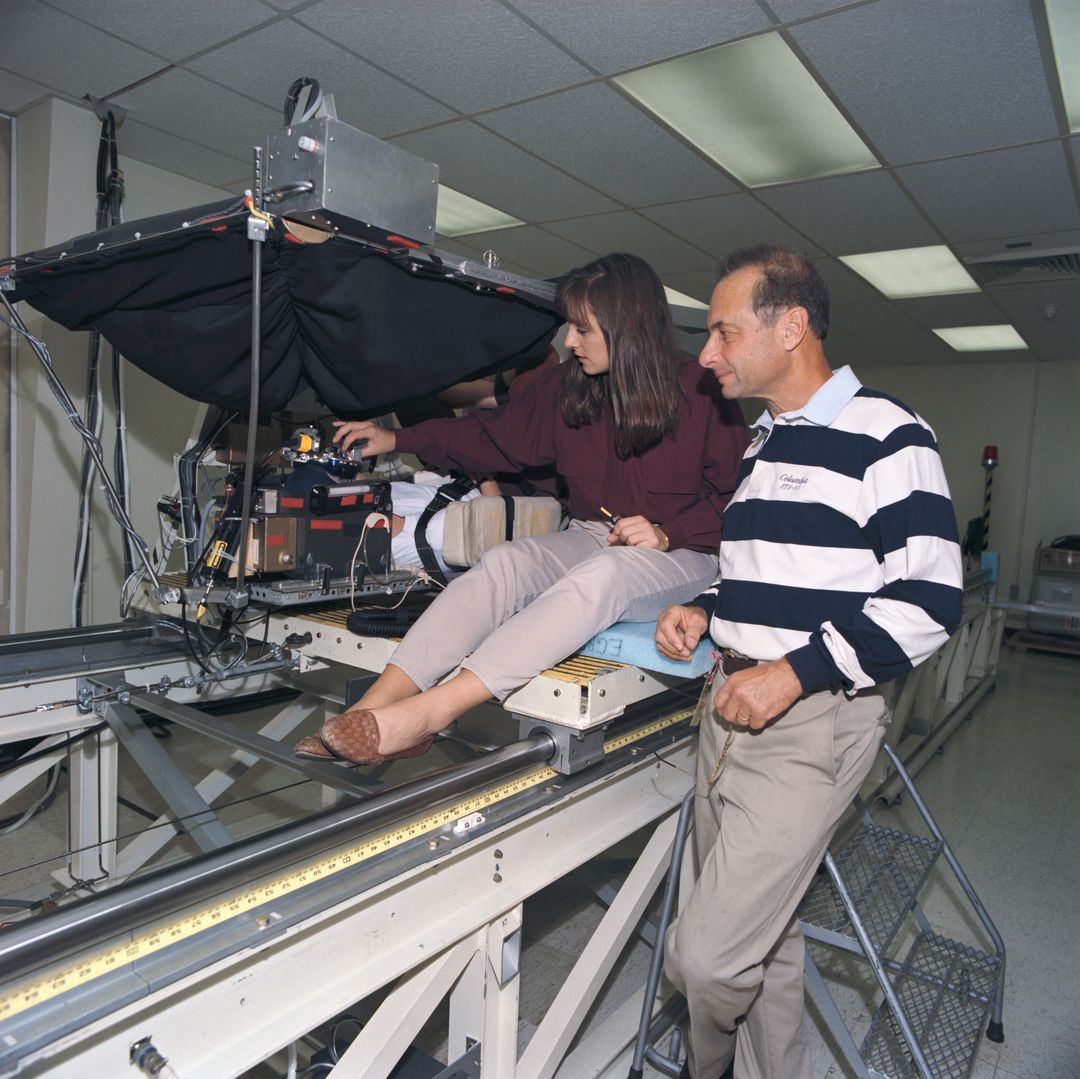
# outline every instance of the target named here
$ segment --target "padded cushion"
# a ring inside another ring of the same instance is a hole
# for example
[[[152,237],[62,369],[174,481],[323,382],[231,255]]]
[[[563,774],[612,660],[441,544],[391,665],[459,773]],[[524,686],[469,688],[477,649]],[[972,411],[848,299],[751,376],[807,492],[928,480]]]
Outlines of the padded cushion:
[[[655,647],[655,622],[618,622],[593,637],[579,650],[581,654],[594,658],[609,659],[660,673],[691,678],[706,674],[711,666],[710,655],[714,647],[708,636],[701,641],[689,661],[681,662],[666,659]]]
[[[496,496],[481,496],[473,499],[453,502],[446,507],[443,531],[443,557],[448,566],[471,567],[479,561],[484,552],[507,539],[517,539],[559,531],[562,512],[561,504],[550,496],[504,498]],[[507,536],[506,520],[508,500],[514,504],[513,536]]]

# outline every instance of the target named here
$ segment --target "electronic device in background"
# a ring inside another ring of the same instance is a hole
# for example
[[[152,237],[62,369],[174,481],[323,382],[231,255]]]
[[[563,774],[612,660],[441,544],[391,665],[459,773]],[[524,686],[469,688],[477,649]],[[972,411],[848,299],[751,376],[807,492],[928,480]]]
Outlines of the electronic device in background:
[[[1050,545],[1041,545],[1036,549],[1034,570],[1029,601],[1031,605],[1044,606],[1062,611],[1075,611],[1075,614],[1028,612],[1028,629],[1033,632],[1052,635],[1080,637],[1080,535],[1069,535],[1057,538]]]

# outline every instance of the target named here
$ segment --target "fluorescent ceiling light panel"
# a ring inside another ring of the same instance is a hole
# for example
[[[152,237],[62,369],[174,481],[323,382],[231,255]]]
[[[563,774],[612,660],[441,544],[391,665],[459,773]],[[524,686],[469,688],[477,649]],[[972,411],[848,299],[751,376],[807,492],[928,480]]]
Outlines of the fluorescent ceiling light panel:
[[[1080,7],[1075,0],[1045,0],[1046,12],[1061,90],[1065,105],[1068,123],[1072,132],[1080,132]]]
[[[943,328],[936,328],[932,331],[956,351],[965,352],[1027,350],[1028,346],[1013,326],[1008,324]]]
[[[617,77],[613,80],[637,101],[750,188],[874,169],[880,164],[778,33],[767,33],[643,68]]]
[[[932,246],[840,256],[842,262],[889,298],[904,298],[977,292],[980,288],[945,244]]]
[[[440,184],[438,192],[436,231],[443,236],[457,236],[492,231],[498,229],[523,225],[523,221],[451,188]]]
[[[708,310],[708,304],[702,302],[686,294],[664,285],[664,290],[669,304],[686,308]]]

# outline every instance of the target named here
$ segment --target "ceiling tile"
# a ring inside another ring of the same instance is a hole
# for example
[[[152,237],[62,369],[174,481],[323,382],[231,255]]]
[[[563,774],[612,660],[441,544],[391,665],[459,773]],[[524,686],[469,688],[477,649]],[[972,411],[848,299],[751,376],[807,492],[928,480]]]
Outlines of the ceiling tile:
[[[916,321],[889,301],[879,299],[869,303],[850,303],[840,302],[831,304],[830,327],[836,326],[838,330],[856,334],[867,340],[883,341],[896,334],[916,331],[921,328]]]
[[[1039,358],[1037,354],[1030,349],[1006,351],[959,352],[950,349],[950,355],[946,357],[933,357],[921,362],[939,365],[945,363],[968,364],[1020,364],[1038,362]],[[979,378],[981,373],[973,373],[972,377]],[[921,361],[912,361],[912,365],[916,366]]]
[[[188,67],[222,84],[243,92],[279,110],[297,72],[315,78],[324,92],[333,93],[338,117],[351,125],[379,137],[452,118],[455,114],[439,103],[294,22],[287,19],[250,34],[192,61]],[[287,68],[281,63],[266,63],[272,57],[288,58]]]
[[[715,261],[743,246],[764,242],[789,247],[816,257],[822,253],[748,193],[736,194],[650,207],[639,212],[684,239],[707,251]]]
[[[128,116],[118,130],[118,145],[121,153],[134,159],[214,186],[225,186],[252,169],[251,162],[220,153],[141,123]],[[250,176],[246,184],[251,185]]]
[[[706,270],[700,270],[688,272],[663,273],[662,278],[664,284],[705,303],[709,302],[716,280],[715,266],[711,266]]]
[[[839,100],[890,164],[906,163],[1055,137],[1058,131],[1029,3],[1014,0],[987,0],[930,4],[922,0],[884,0],[840,11],[793,28],[790,33]]]
[[[897,169],[898,176],[951,241],[971,241],[996,236],[1041,232],[1059,227],[1080,228],[1080,215],[1061,143],[1055,142],[997,151]]]
[[[230,0],[227,4],[214,0],[184,0],[183,4],[169,3],[148,3],[144,0],[95,0],[91,5],[82,0],[51,0],[52,5],[137,46],[175,61],[212,46],[224,39],[246,31],[268,19],[278,17],[278,12],[259,0]]]
[[[296,18],[360,55],[389,68],[404,79],[457,109],[470,113],[562,88],[590,78],[593,74],[497,0],[456,0],[452,3],[423,0],[368,0],[358,12],[355,0],[326,0],[297,14]]]
[[[12,72],[0,68],[0,112],[14,114],[53,92],[49,87],[25,78]]]
[[[769,6],[780,19],[786,22],[792,20],[802,19],[828,11],[832,9],[850,4],[852,0],[769,0]]]
[[[883,296],[863,279],[835,259],[815,259],[815,266],[827,284],[832,302],[868,303],[881,300]]]
[[[173,69],[115,98],[115,103],[131,111],[131,118],[226,154],[249,153],[252,146],[265,143],[267,134],[281,126],[281,114],[183,69]]]
[[[991,290],[992,298],[1012,323],[1020,329],[1045,324],[1050,328],[1065,326],[1074,329],[1080,329],[1080,281],[1066,281],[1041,285],[996,287]],[[1049,304],[1057,308],[1053,319],[1048,323],[1044,317],[1044,310]],[[1080,338],[1078,333],[1074,340],[1074,354]]]
[[[465,237],[445,237],[437,234],[435,246],[441,253],[451,256],[463,256],[475,262],[485,263],[484,255],[489,250],[494,251],[494,249],[481,243],[487,234],[470,238],[473,242],[467,244]],[[536,272],[500,256],[498,260],[497,269],[529,278],[537,278]]]
[[[1072,323],[1033,325],[1025,327],[1020,332],[1030,347],[1032,356],[1040,361],[1055,361],[1066,360],[1075,363],[1077,358],[1077,341],[1080,337],[1080,325],[1074,319]]]
[[[623,251],[637,255],[649,262],[659,275],[691,268],[708,270],[714,261],[710,255],[687,244],[661,227],[631,211],[622,211],[548,223],[546,227],[572,241],[576,241],[599,253]]]
[[[752,0],[665,0],[662,4],[652,0],[619,0],[617,14],[609,2],[583,3],[579,0],[512,0],[514,6],[568,49],[601,73],[608,74],[644,65],[686,52],[721,43],[768,28],[773,23]]]
[[[927,328],[893,334],[877,342],[882,351],[905,363],[926,363],[953,358],[962,355],[953,350]]]
[[[617,203],[469,121],[460,121],[393,139],[394,144],[437,164],[440,169],[440,182],[524,220],[541,221],[617,208]]]
[[[101,98],[166,66],[162,60],[83,23],[60,11],[33,0],[4,0],[0,37],[0,66],[16,74],[45,84],[70,97],[79,98],[88,93]]]
[[[737,189],[730,180],[606,84],[594,83],[486,114],[479,122],[623,202],[633,206],[733,192]],[[567,117],[574,117],[572,131],[568,130]]]
[[[534,225],[484,233],[484,245],[477,250],[491,249],[499,256],[500,265],[513,264],[521,268],[528,276],[543,279],[559,275],[572,268],[587,264],[597,258],[597,252],[590,251]]]
[[[973,325],[994,324],[1003,320],[1001,311],[987,294],[981,292],[946,296],[922,297],[895,301],[895,306],[927,328]]]
[[[879,170],[760,190],[756,195],[780,216],[804,233],[822,249],[836,255],[843,255],[941,243],[941,236],[922,216],[892,177],[885,171]]]

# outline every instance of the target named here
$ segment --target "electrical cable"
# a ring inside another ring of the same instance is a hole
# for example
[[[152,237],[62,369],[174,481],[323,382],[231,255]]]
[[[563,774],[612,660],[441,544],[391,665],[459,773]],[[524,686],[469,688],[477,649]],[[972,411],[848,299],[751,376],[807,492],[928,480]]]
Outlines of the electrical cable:
[[[346,1013],[336,1018],[331,1028],[327,1049],[333,1063],[336,1064],[340,1061],[341,1053],[338,1049],[338,1033],[341,1026],[351,1023],[355,1024],[362,1030],[364,1023],[359,1017],[350,1013]],[[347,1050],[352,1042],[346,1042],[345,1049]]]
[[[98,147],[96,174],[97,205],[94,228],[102,230],[119,223],[124,192],[123,173],[119,170],[115,114],[110,110],[103,119]],[[100,463],[87,445],[82,454],[76,538],[76,548],[73,568],[72,625],[76,627],[83,625],[92,514],[91,505],[94,475]],[[89,338],[87,367],[86,426],[100,443],[104,416],[104,404],[100,379],[101,335],[95,328]],[[114,468],[117,478],[117,496],[119,504],[126,515],[130,501],[126,470],[126,427],[120,388],[120,361],[118,353],[113,349],[113,383],[116,414],[116,444]],[[133,546],[128,532],[122,528],[121,533],[125,576],[130,576],[134,565]]]
[[[196,499],[196,489],[202,460],[210,446],[229,422],[235,417],[236,413],[216,408],[207,413],[198,441],[177,459],[177,476],[181,507],[181,523],[184,547],[185,566],[189,579],[194,569],[196,559],[202,549],[195,548],[200,530],[201,519]]]
[[[68,749],[84,739],[93,735],[100,733],[107,728],[107,724],[102,723],[95,726],[81,731],[76,735],[69,735],[63,743],[58,743],[41,750],[31,751],[21,756],[16,760],[0,767],[0,776],[4,775],[34,761],[62,750]],[[4,875],[0,871],[0,876]]]
[[[130,475],[128,465],[127,433],[122,361],[119,351],[115,347],[111,349],[112,367],[112,386],[115,416],[114,471],[122,505],[127,509],[130,505]],[[126,533],[121,532],[124,571],[126,576],[130,576],[134,569],[134,556],[129,538]]]
[[[20,815],[0,821],[0,835],[10,834],[27,823],[36,815],[49,807],[55,797],[61,771],[61,764],[57,763],[49,769],[46,779],[46,789],[44,793],[39,799]]]
[[[4,293],[0,290],[0,300],[11,315],[10,319],[0,316],[0,321],[27,340],[44,368],[47,385],[60,405],[64,414],[88,446],[95,465],[102,480],[106,503],[114,518],[131,538],[134,547],[156,588],[160,586],[160,581],[151,563],[147,546],[132,524],[126,510],[122,505],[110,475],[105,467],[100,441],[86,426],[66,389],[55,372],[51,355],[43,341],[31,334],[11,305]]]
[[[76,537],[76,547],[74,559],[71,622],[76,627],[83,625],[83,605],[91,521],[91,506],[92,488],[95,466],[89,450],[84,447],[81,466]],[[103,403],[101,393],[99,372],[101,344],[100,334],[96,329],[91,331],[89,338],[87,367],[86,414],[85,423],[97,439],[101,437],[103,418]]]

